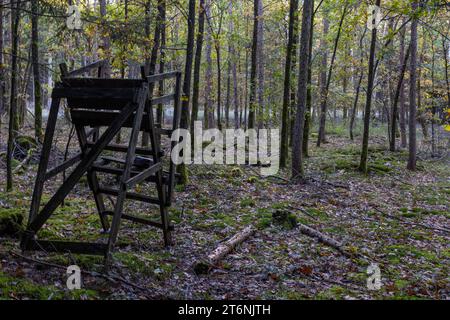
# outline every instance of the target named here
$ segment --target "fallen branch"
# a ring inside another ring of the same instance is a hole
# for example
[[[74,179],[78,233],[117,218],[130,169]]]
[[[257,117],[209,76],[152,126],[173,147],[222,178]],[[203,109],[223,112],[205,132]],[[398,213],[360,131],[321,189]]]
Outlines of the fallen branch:
[[[419,223],[406,221],[402,219],[401,218],[387,213],[372,205],[372,208],[383,215],[394,220],[396,220],[400,222],[401,223],[409,225],[422,227],[427,229],[434,230],[442,232],[449,234],[450,232],[450,230],[445,228],[440,228],[434,227]]]
[[[301,233],[302,233],[310,237],[315,238],[320,242],[331,247],[335,249],[341,253],[345,256],[349,257],[353,257],[354,255],[346,251],[341,243],[322,233],[312,228],[300,223],[299,222],[297,227],[298,227]]]
[[[15,174],[27,164],[31,159],[35,150],[36,149],[29,149],[26,158],[13,170],[13,174]]]
[[[131,282],[121,277],[112,275],[108,275],[103,273],[81,270],[81,273],[87,275],[94,277],[99,277],[103,278],[112,282],[116,282],[118,281],[124,283],[124,284],[135,288],[145,292],[149,292],[149,289],[142,287]],[[20,258],[26,261],[46,266],[63,270],[67,270],[67,267],[61,265],[40,260],[24,256],[14,251],[8,252],[13,256]]]
[[[245,228],[241,231],[225,242],[221,244],[210,254],[207,257],[204,261],[197,262],[194,267],[195,274],[207,274],[212,267],[216,265],[228,254],[238,245],[243,242],[251,236],[255,232],[255,228],[250,225]]]

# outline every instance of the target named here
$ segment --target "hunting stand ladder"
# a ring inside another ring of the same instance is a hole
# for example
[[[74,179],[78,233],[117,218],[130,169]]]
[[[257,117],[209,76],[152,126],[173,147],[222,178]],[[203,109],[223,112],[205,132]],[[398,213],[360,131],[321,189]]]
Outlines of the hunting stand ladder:
[[[167,209],[171,204],[175,180],[175,166],[171,160],[167,171],[162,170],[164,153],[161,149],[161,135],[169,135],[179,127],[180,109],[181,72],[173,72],[149,76],[144,79],[75,78],[88,72],[97,67],[100,78],[105,61],[100,61],[69,73],[65,64],[61,65],[62,80],[56,84],[52,94],[52,101],[31,204],[28,225],[21,241],[22,251],[40,250],[50,252],[66,252],[82,254],[104,255],[106,266],[111,260],[111,253],[114,248],[122,219],[155,227],[162,229],[165,246],[170,245],[172,228],[170,224]],[[92,243],[65,241],[54,241],[37,239],[36,235],[84,175],[86,175],[89,187],[93,194],[103,231],[110,234],[107,243]],[[76,130],[81,152],[55,168],[47,171],[56,124],[62,99],[66,99],[72,122]],[[133,200],[158,205],[162,222],[156,222],[149,219],[123,213],[125,199]],[[41,209],[41,200],[45,182],[71,167],[77,165],[47,203]],[[153,105],[174,102],[173,126],[169,130],[154,122]],[[155,84],[169,79],[175,79],[175,93],[153,98]],[[138,184],[145,181],[155,184],[158,197],[129,192]],[[120,178],[116,189],[101,185],[96,173],[111,174]],[[111,142],[122,128],[132,128],[128,145],[121,145]],[[150,148],[137,146],[140,131],[149,133]],[[103,151],[110,151],[127,155],[124,160],[101,156]],[[104,202],[104,195],[116,197],[113,211],[108,211]],[[112,162],[121,164],[121,168],[106,165]],[[107,128],[100,136],[100,127]],[[112,216],[111,223],[107,216]],[[171,142],[171,150],[175,142]]]

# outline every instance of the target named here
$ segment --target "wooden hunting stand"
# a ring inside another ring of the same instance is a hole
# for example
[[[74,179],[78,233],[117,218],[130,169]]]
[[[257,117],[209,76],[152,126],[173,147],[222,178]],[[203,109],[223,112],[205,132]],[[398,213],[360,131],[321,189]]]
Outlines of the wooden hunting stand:
[[[162,162],[164,155],[160,143],[160,135],[171,135],[172,131],[178,129],[180,120],[181,72],[173,72],[149,76],[144,79],[100,79],[104,62],[100,61],[69,73],[65,64],[61,65],[62,80],[55,85],[52,94],[52,101],[30,209],[28,226],[22,237],[21,246],[23,251],[41,250],[49,252],[66,252],[83,254],[104,255],[106,264],[110,261],[110,255],[116,242],[121,220],[124,219],[162,229],[166,247],[171,243],[171,232],[173,228],[169,222],[167,209],[171,204],[175,181],[175,166],[171,160],[168,170],[164,171]],[[93,194],[103,230],[110,233],[107,243],[92,243],[40,240],[35,236],[74,187],[85,174],[89,187]],[[81,152],[71,159],[48,171],[48,165],[61,99],[66,99],[72,122],[76,130]],[[157,205],[160,211],[161,222],[122,213],[125,199],[134,200]],[[76,165],[72,172],[41,210],[41,199],[45,182],[71,167]],[[174,113],[173,124],[170,130],[162,128],[161,124],[154,124],[153,105],[174,103]],[[175,93],[153,98],[155,84],[169,79],[176,79]],[[129,192],[138,184],[145,181],[155,184],[158,196],[152,197],[148,195]],[[96,173],[111,174],[119,177],[119,184],[116,189],[101,185]],[[111,142],[122,128],[132,128],[128,145],[119,145]],[[150,139],[150,148],[137,147],[139,132],[148,132]],[[103,150],[126,154],[125,160],[101,157]],[[108,211],[104,202],[104,195],[116,197],[113,211]],[[98,68],[98,78],[75,78],[93,70]],[[121,167],[106,165],[111,162],[120,163]],[[106,128],[100,136],[101,127]],[[112,216],[111,224],[107,216]],[[170,149],[175,145],[172,141]]]

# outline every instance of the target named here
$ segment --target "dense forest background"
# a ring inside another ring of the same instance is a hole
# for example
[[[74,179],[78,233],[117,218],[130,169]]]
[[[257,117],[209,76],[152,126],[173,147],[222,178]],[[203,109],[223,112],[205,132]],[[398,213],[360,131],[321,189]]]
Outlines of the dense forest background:
[[[183,72],[183,88],[181,126],[192,131],[196,120],[202,121],[204,128],[280,128],[281,144],[279,151],[281,170],[275,177],[262,177],[253,166],[180,166],[181,185],[177,187],[177,203],[169,212],[176,225],[176,246],[170,252],[149,244],[160,240],[154,233],[126,227],[124,241],[117,252],[120,295],[96,282],[93,273],[91,291],[83,292],[81,298],[121,297],[236,298],[443,298],[448,297],[448,164],[450,97],[450,4],[442,0],[303,0],[0,0],[0,219],[26,219],[54,85],[61,77],[60,63],[66,63],[69,70],[79,69],[100,60],[108,61],[101,76],[111,78],[142,78],[141,65],[147,75],[176,70]],[[10,252],[18,244],[0,237],[0,284],[5,284],[4,296],[33,297],[68,297],[52,286],[60,275],[45,269],[31,275],[28,263]],[[89,238],[99,224],[85,215],[95,207],[82,183],[60,211],[70,215],[67,221],[57,217],[46,236]],[[261,232],[237,253],[218,265],[208,278],[197,278],[190,267],[199,257],[250,222]],[[60,163],[77,149],[69,113],[64,109],[60,116],[51,163]],[[381,265],[386,282],[381,292],[364,292],[366,268],[373,260]],[[326,243],[302,238],[295,232],[308,233],[307,225],[339,240],[338,253]],[[94,270],[99,262],[69,255],[63,258],[37,256],[54,265],[75,262]],[[157,121],[170,123],[173,112],[158,105]],[[298,229],[278,220],[281,214],[303,226]],[[68,14],[69,5],[79,7],[81,25],[74,13]],[[78,229],[78,221],[89,225],[90,235]],[[143,287],[135,284],[148,277],[153,283]],[[36,289],[43,278],[48,287]],[[160,95],[169,89],[158,85]],[[12,285],[17,277],[21,279],[13,291]],[[148,144],[148,136],[139,143]]]
[[[303,4],[296,1],[199,1],[104,1],[1,1],[0,45],[2,66],[0,75],[1,87],[0,111],[3,125],[11,123],[11,142],[23,128],[34,126],[35,138],[40,142],[42,135],[42,118],[48,108],[52,85],[59,79],[59,63],[67,62],[70,69],[75,69],[101,59],[107,59],[109,63],[105,72],[108,77],[135,78],[140,76],[140,66],[144,64],[147,72],[156,73],[171,70],[185,71],[184,94],[190,99],[181,123],[187,128],[200,118],[206,128],[217,127],[255,128],[274,127],[282,129],[281,165],[285,168],[289,157],[289,146],[293,146],[293,175],[303,175],[302,159],[307,153],[308,139],[314,126],[318,127],[317,146],[327,141],[327,128],[332,126],[347,130],[351,139],[363,131],[361,170],[366,172],[367,144],[370,125],[387,125],[386,132],[392,150],[409,145],[410,151],[409,168],[415,169],[416,139],[416,123],[420,125],[422,137],[430,140],[433,155],[438,153],[437,146],[449,101],[449,57],[450,51],[448,5],[445,1],[391,1],[381,4],[380,20],[374,34],[368,21],[372,3],[356,1],[307,1]],[[78,31],[68,27],[67,5],[77,5],[81,13],[81,26]]]

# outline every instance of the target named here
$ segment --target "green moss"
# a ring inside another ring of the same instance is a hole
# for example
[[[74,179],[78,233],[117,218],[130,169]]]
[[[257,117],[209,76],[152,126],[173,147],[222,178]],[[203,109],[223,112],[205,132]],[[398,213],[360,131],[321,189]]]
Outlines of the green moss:
[[[405,245],[393,245],[385,247],[389,256],[395,259],[396,258],[398,259],[407,256],[412,256],[416,258],[422,258],[429,262],[435,263],[439,263],[439,259],[435,253],[428,250],[419,249],[413,246]]]
[[[347,290],[341,286],[335,285],[330,288],[319,293],[316,298],[318,299],[327,300],[341,300],[347,294]]]
[[[289,230],[293,229],[297,227],[298,223],[297,217],[294,214],[287,211],[280,210],[276,210],[278,211],[273,212],[272,216],[273,222],[274,224],[279,225]]]
[[[242,208],[249,207],[254,207],[256,204],[255,200],[251,198],[245,198],[240,201],[240,205]]]
[[[168,260],[169,254],[165,252],[151,253],[143,253],[137,254],[125,252],[118,252],[114,254],[114,258],[125,267],[134,273],[144,275],[151,276],[159,280],[163,280],[169,277],[172,273],[175,267],[175,265],[167,262],[164,260]]]
[[[19,209],[10,209],[0,208],[0,236],[15,236],[13,237],[19,236],[23,229],[23,221],[24,219],[23,210]]]
[[[30,299],[45,300],[52,299],[56,300],[67,299],[92,299],[98,297],[97,293],[92,290],[73,290],[75,291],[62,290],[50,285],[37,284],[28,280],[10,276],[4,273],[0,272],[0,299],[23,299],[25,298]]]
[[[253,184],[259,181],[259,179],[257,178],[258,177],[252,176],[248,178],[247,181],[249,183]]]

